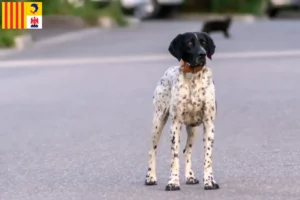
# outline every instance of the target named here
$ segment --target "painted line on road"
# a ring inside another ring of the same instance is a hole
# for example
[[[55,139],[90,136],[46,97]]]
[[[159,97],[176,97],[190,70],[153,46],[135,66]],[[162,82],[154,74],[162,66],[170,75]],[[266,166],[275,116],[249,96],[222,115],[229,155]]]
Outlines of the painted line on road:
[[[169,54],[158,54],[156,55],[148,55],[126,56],[104,57],[91,57],[75,58],[39,59],[33,59],[31,60],[27,59],[23,60],[7,61],[0,61],[0,68],[13,67],[34,67],[53,66],[53,67],[60,66],[75,65],[82,64],[80,65],[97,64],[112,64],[123,63],[140,62],[163,61],[171,61],[175,59]],[[300,56],[300,50],[287,50],[285,51],[268,51],[246,52],[239,52],[223,53],[219,53],[214,56],[213,60],[226,59],[240,59],[255,58],[288,57],[295,57]]]

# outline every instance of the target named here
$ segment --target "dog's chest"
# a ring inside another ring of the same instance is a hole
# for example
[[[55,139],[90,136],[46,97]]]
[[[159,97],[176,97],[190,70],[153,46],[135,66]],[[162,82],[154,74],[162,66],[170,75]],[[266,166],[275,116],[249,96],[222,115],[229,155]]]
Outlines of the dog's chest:
[[[175,89],[176,97],[172,105],[174,105],[173,110],[178,117],[186,124],[200,124],[202,120],[203,114],[203,108],[205,105],[206,92],[208,84],[207,79],[203,73],[198,73],[196,74],[183,74],[179,75]]]

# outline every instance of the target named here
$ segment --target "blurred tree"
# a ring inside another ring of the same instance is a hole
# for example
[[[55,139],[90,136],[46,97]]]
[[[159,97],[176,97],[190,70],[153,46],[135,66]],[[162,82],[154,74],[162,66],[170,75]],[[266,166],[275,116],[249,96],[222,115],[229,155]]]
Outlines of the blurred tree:
[[[257,14],[261,13],[262,9],[262,7],[265,3],[267,1],[263,0],[212,0],[211,2],[212,4],[211,11],[215,12],[228,13],[248,13]]]
[[[183,7],[183,10],[189,12],[209,12],[211,7],[211,0],[185,0]]]
[[[185,0],[185,2],[183,6],[183,11],[190,12],[210,12],[229,13],[249,13],[258,14],[262,12],[262,8],[266,1],[267,0]]]

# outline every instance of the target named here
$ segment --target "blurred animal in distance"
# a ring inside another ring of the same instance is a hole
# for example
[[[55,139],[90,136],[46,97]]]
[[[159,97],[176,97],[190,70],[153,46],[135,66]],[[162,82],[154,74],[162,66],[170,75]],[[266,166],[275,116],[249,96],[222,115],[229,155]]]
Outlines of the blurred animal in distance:
[[[226,38],[230,38],[229,29],[231,25],[232,21],[232,17],[230,16],[228,16],[224,19],[219,19],[209,20],[204,23],[202,28],[201,32],[205,32],[209,34],[213,32],[223,32],[223,33]]]

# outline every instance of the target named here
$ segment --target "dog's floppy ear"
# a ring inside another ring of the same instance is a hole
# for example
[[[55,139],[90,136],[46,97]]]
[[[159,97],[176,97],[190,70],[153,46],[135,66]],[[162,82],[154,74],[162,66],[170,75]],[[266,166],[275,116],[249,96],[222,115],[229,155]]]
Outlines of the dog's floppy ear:
[[[169,47],[168,49],[171,54],[172,55],[180,61],[182,57],[183,53],[182,44],[183,40],[183,36],[182,34],[178,34],[171,42]]]
[[[212,59],[212,55],[215,53],[215,49],[216,47],[212,38],[205,32],[201,32],[200,34],[202,34],[205,38],[207,42],[207,50],[206,48],[207,53],[207,57],[210,59]]]

